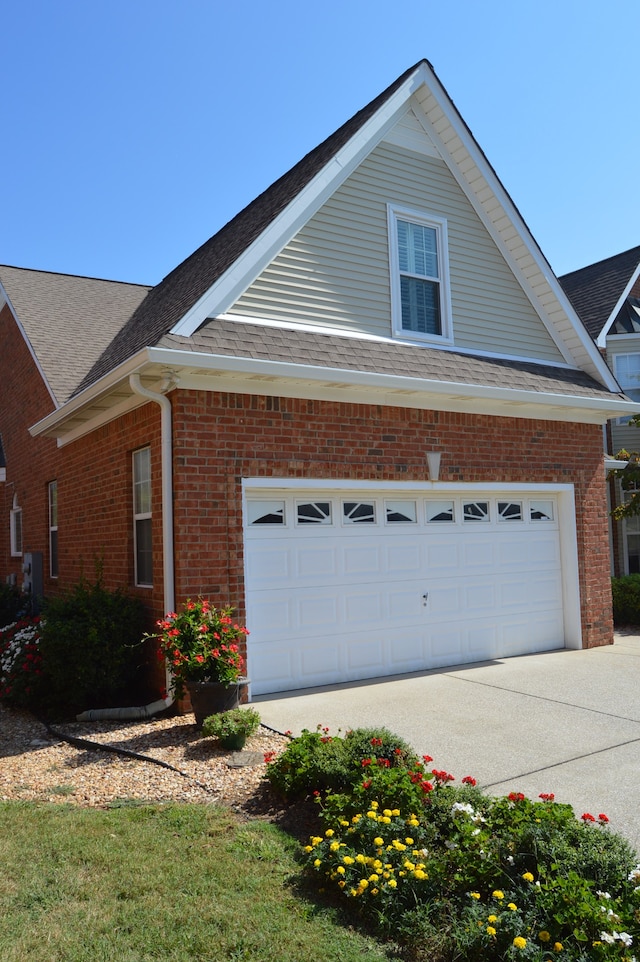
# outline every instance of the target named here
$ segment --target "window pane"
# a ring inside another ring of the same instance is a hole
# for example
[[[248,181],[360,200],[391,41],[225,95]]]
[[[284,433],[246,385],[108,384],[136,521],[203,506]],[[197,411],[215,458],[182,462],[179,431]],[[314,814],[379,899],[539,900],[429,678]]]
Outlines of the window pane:
[[[147,448],[134,453],[133,463],[134,467],[134,513],[137,515],[150,513],[151,509],[151,481],[150,458],[150,449]]]
[[[454,505],[453,501],[428,501],[426,505],[427,519],[427,523],[438,522],[452,523],[454,520]]]
[[[248,519],[250,524],[285,524],[285,505],[284,501],[262,501],[260,502],[249,502],[247,507]]]
[[[470,521],[489,521],[489,507],[487,502],[470,502],[463,505],[463,519],[465,522]]]
[[[330,502],[306,502],[297,504],[297,522],[300,524],[331,524],[331,506]]]
[[[386,523],[417,523],[417,510],[415,501],[386,501],[385,505]]]
[[[426,277],[438,278],[437,231],[433,228],[400,220],[397,222],[398,238],[399,266],[401,271]]]
[[[374,503],[362,502],[343,502],[343,515],[346,523],[375,523],[375,507]]]
[[[400,277],[402,329],[421,333],[441,335],[441,325],[439,295],[439,285],[435,282],[421,280],[404,276]]]
[[[57,482],[54,481],[49,484],[49,498],[50,520],[50,527],[57,527],[58,521],[58,501]]]
[[[58,576],[58,533],[57,529],[52,529],[50,532],[50,577],[54,578]]]
[[[504,502],[498,501],[498,521],[523,521],[522,510],[522,504],[519,502]]]
[[[530,517],[532,521],[550,521],[554,520],[553,502],[545,500],[530,501]]]
[[[143,585],[152,585],[153,581],[152,570],[152,520],[149,518],[137,520],[135,524],[136,548],[136,584]]]

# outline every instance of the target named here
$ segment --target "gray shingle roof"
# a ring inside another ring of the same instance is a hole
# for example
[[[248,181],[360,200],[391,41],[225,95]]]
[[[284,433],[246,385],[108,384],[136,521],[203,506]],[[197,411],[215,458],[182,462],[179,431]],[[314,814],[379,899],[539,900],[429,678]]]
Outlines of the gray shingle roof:
[[[416,68],[417,64],[407,70],[391,85],[274,183],[168,275],[151,291],[81,384],[81,389],[86,387],[144,347],[153,345],[176,324],[331,159],[376,112]]]
[[[640,261],[640,246],[639,246],[565,275],[558,278],[560,283],[585,327],[593,339],[597,339],[629,282]]]
[[[217,319],[209,321],[190,338],[168,334],[158,342],[158,347],[205,354],[230,356],[408,377],[455,383],[486,385],[508,389],[597,398],[611,398],[611,393],[583,371],[521,361],[484,357],[384,341],[364,340],[336,335],[272,327],[265,325]]]
[[[62,404],[72,395],[79,384],[151,289],[146,286],[5,266],[0,266],[0,281],[22,325],[49,385],[58,403]]]

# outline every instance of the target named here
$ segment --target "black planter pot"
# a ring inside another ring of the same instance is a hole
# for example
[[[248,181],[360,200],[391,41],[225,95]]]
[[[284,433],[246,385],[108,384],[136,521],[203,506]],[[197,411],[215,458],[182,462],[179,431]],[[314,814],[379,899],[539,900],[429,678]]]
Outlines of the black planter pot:
[[[186,682],[197,725],[201,727],[204,719],[210,715],[233,709],[240,705],[243,693],[248,683],[248,679],[243,677],[238,682],[227,685],[217,682]]]

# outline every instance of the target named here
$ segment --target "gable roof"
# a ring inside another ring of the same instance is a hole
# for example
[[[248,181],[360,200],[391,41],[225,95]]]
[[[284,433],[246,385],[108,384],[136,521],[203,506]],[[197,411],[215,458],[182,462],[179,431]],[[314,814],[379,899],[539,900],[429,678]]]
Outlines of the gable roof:
[[[0,266],[0,306],[3,294],[27,342],[56,406],[60,405],[69,399],[79,384],[150,290],[147,286],[5,266]]]
[[[640,274],[640,246],[639,246],[559,277],[559,281],[587,330],[598,346],[604,347],[606,336]]]
[[[418,110],[430,138],[457,180],[569,364],[583,369],[615,391],[616,385],[520,215],[427,60],[423,60],[411,68],[272,185],[158,284],[139,306],[77,388],[79,392],[91,386],[141,350],[154,345],[168,332],[190,336],[208,319],[223,315],[269,262],[408,110],[409,100]]]

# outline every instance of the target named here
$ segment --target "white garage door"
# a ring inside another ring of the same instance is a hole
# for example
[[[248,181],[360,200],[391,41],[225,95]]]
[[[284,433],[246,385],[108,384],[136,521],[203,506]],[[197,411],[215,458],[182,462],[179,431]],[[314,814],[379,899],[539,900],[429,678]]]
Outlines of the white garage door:
[[[439,494],[431,497],[390,492],[288,491],[247,490],[245,502],[245,560],[249,674],[254,695],[428,669],[564,647],[562,578],[557,498],[532,492]]]

